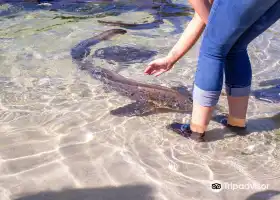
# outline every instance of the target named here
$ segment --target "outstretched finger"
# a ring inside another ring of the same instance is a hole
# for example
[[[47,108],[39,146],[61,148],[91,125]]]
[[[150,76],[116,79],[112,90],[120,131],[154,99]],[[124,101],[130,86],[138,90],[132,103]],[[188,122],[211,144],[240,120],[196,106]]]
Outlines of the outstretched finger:
[[[167,71],[168,70],[162,70],[164,69],[161,70],[154,74],[154,76],[158,77],[160,75]]]
[[[147,65],[149,66],[145,69],[144,73],[148,74],[152,74],[150,73],[155,70],[155,67],[152,63],[151,65]]]
[[[159,71],[158,69],[153,69],[150,73],[150,75],[152,75]]]

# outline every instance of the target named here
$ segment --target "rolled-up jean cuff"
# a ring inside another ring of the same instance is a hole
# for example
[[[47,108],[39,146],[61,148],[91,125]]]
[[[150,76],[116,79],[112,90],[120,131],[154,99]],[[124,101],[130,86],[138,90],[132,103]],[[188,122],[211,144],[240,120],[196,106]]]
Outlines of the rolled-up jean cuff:
[[[213,106],[217,105],[221,91],[206,91],[199,88],[198,86],[194,85],[193,92],[193,101],[197,103],[202,106],[212,107]]]
[[[226,86],[226,91],[227,95],[234,97],[236,97],[249,96],[249,95],[251,91],[251,84],[250,86],[239,88],[234,87]]]

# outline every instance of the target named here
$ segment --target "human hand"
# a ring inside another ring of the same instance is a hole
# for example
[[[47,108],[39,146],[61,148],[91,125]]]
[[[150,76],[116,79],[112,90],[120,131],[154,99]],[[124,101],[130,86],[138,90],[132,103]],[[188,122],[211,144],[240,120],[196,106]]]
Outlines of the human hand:
[[[148,75],[155,75],[156,77],[160,75],[165,72],[169,71],[173,66],[173,64],[169,58],[168,57],[164,57],[155,60],[149,63],[147,68],[145,69],[144,73]]]

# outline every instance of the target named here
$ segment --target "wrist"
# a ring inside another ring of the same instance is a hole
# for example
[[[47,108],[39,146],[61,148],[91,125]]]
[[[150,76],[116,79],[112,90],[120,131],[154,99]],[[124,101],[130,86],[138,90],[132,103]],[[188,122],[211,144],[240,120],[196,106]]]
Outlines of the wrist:
[[[166,57],[166,59],[168,63],[168,65],[172,66],[173,65],[177,62],[178,59],[176,55],[174,55],[171,51]]]

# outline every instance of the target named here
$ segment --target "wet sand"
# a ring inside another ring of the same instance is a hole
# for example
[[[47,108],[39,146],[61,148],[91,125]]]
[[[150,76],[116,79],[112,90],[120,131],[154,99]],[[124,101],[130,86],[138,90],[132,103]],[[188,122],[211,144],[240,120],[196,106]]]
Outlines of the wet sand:
[[[249,122],[247,134],[240,136],[212,121],[205,143],[197,143],[170,132],[165,126],[174,121],[184,121],[189,119],[191,115],[173,112],[155,112],[145,116],[120,116],[112,115],[111,111],[132,103],[130,100],[106,89],[103,85],[78,69],[71,59],[70,49],[81,40],[113,27],[97,23],[99,18],[87,18],[73,21],[63,18],[55,18],[58,13],[45,10],[28,11],[24,9],[11,18],[1,16],[0,27],[0,181],[0,199],[7,200],[66,200],[104,199],[179,200],[183,199],[224,200],[235,200],[280,199],[280,127],[279,104],[263,102],[251,97],[248,115]],[[92,51],[113,46],[132,46],[158,52],[156,56],[143,61],[127,64],[115,62],[99,57],[94,57],[94,64],[116,71],[122,75],[140,81],[168,86],[191,85],[193,81],[199,47],[199,43],[179,62],[173,70],[158,78],[147,76],[143,73],[146,66],[152,59],[165,55],[180,37],[178,26],[183,28],[190,18],[186,16],[172,16],[173,20],[163,19],[164,23],[155,29],[129,30],[127,34],[96,45]],[[260,84],[264,81],[279,79],[280,59],[280,23],[278,22],[254,41],[248,49],[253,66],[253,90],[264,89],[272,85]],[[214,180],[235,184],[254,184],[262,189],[225,189],[216,193],[210,188]],[[141,10],[140,20],[151,17],[150,13]],[[219,104],[226,108],[225,98],[221,98]],[[3,4],[1,10],[7,9],[7,4]]]

